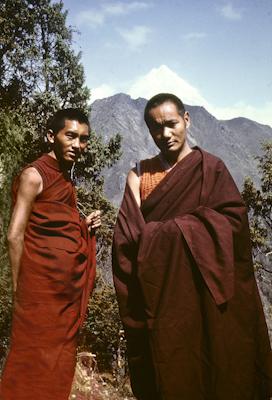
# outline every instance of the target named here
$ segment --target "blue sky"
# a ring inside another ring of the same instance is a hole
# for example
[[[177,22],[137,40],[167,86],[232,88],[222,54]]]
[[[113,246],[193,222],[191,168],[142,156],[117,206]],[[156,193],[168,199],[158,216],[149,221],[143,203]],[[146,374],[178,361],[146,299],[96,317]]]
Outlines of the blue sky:
[[[171,91],[180,96],[186,104],[201,105],[218,118],[228,119],[238,116],[244,116],[265,124],[272,125],[272,0],[200,0],[196,1],[170,0],[140,0],[136,1],[88,0],[64,0],[64,8],[68,10],[68,22],[81,33],[74,36],[74,49],[82,51],[82,61],[85,69],[86,81],[92,92],[92,101],[121,92],[129,94],[134,98],[141,97],[147,98],[161,91]]]

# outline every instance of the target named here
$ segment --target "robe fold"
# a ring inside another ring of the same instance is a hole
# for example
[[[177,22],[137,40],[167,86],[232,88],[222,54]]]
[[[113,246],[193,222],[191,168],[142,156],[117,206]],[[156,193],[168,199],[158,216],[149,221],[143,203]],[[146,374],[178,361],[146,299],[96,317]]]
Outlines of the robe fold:
[[[19,274],[17,291],[14,301],[11,342],[10,350],[3,370],[0,400],[68,400],[74,373],[76,358],[77,334],[85,316],[89,296],[93,286],[95,275],[95,237],[90,235],[85,221],[81,221],[76,206],[76,200],[73,186],[70,180],[64,176],[58,166],[58,162],[48,155],[45,155],[31,164],[41,174],[43,181],[43,192],[36,198],[25,233],[24,247]],[[16,200],[17,180],[14,186],[14,195]]]
[[[272,394],[272,357],[265,319],[253,271],[247,213],[236,185],[222,161],[201,149],[196,148],[168,173],[142,204],[140,210],[130,189],[127,185],[116,224],[113,246],[113,270],[115,287],[128,344],[128,355],[132,387],[136,397],[143,400],[268,400]]]

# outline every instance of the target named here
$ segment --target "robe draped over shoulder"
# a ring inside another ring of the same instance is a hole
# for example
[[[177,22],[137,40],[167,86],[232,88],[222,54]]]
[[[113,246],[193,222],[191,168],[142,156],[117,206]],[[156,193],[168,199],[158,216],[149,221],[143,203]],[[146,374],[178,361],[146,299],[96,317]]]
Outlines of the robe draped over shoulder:
[[[81,221],[76,206],[76,199],[74,189],[70,179],[65,178],[56,160],[48,155],[44,155],[30,165],[40,172],[43,182],[43,191],[35,200],[25,233],[24,246],[18,280],[18,286],[14,303],[11,343],[11,347],[4,368],[1,385],[1,400],[68,400],[75,368],[77,337],[78,331],[84,320],[90,293],[93,287],[95,275],[95,237],[90,235],[85,221]],[[14,201],[16,201],[18,177],[14,185]]]
[[[143,400],[230,400],[268,400],[272,394],[272,364],[271,351],[265,319],[253,271],[247,214],[246,209],[235,183],[221,160],[200,149],[196,148],[175,166],[142,203],[141,210],[137,205],[131,189],[127,186],[116,224],[113,246],[113,267],[114,281],[121,315],[128,343],[128,354],[132,387],[137,398]]]

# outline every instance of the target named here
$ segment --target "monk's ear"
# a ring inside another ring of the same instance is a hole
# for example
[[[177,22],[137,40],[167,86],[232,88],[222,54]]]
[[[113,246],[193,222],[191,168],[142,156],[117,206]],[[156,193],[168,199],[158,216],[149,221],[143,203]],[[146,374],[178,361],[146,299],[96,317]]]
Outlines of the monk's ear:
[[[186,127],[186,129],[190,127],[190,116],[188,112],[189,111],[185,111],[184,115],[184,119]]]
[[[46,134],[48,142],[52,144],[53,144],[55,140],[55,136],[52,130],[50,130],[52,129],[48,130],[47,135]]]

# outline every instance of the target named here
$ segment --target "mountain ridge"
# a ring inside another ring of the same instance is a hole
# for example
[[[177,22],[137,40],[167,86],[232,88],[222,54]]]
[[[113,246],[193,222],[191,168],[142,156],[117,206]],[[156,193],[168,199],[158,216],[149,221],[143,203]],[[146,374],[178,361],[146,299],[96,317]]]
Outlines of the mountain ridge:
[[[225,162],[240,190],[246,176],[251,176],[255,183],[259,183],[259,174],[257,168],[257,161],[255,157],[261,154],[261,142],[272,140],[272,128],[243,117],[238,117],[228,120],[218,120],[202,106],[195,106],[185,105],[191,117],[191,125],[188,131],[188,139],[191,145],[196,145],[217,156]],[[91,110],[91,126],[96,133],[101,134],[105,141],[117,133],[122,136],[122,148],[123,154],[120,160],[109,169],[105,171],[105,194],[117,207],[120,203],[128,171],[141,159],[149,158],[159,151],[154,144],[143,119],[144,108],[147,100],[140,97],[135,100],[123,92],[104,99],[94,101]]]

